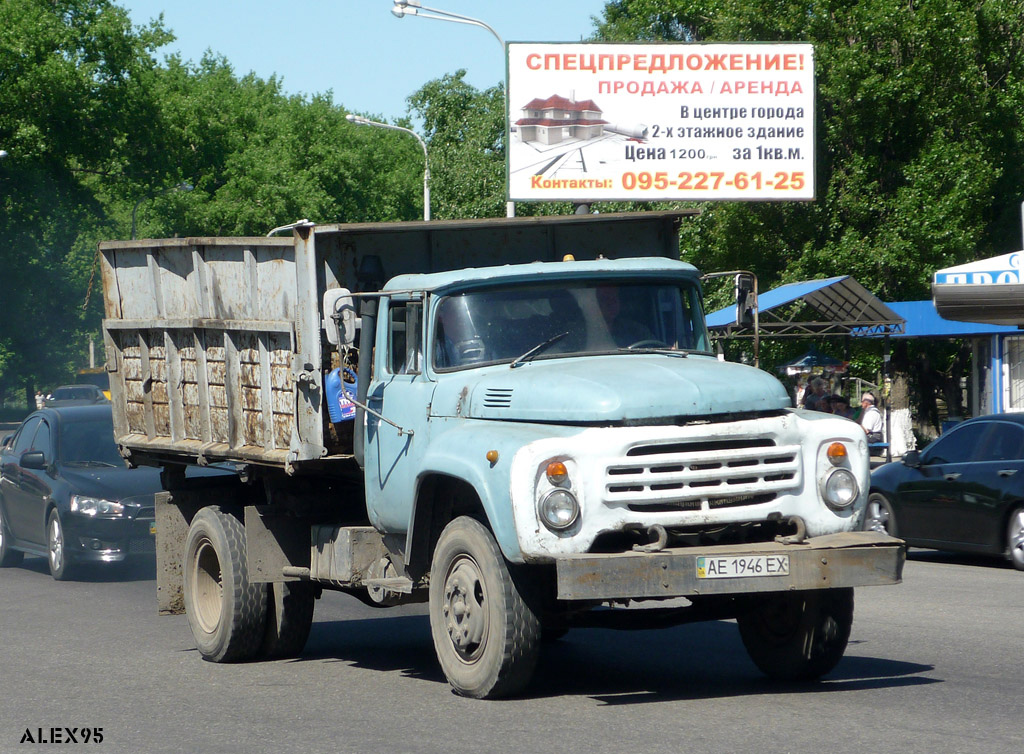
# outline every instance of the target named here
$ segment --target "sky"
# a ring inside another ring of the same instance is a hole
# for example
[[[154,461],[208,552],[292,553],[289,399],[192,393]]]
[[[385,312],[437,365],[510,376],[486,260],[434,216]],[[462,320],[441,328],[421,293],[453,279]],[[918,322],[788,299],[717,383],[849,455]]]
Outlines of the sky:
[[[391,14],[392,0],[117,0],[116,4],[127,9],[134,25],[143,25],[163,14],[164,24],[177,40],[157,52],[158,59],[179,52],[183,59],[198,62],[208,49],[225,57],[239,77],[251,72],[264,79],[276,74],[288,94],[333,93],[334,103],[350,111],[391,121],[406,115],[406,98],[429,81],[465,68],[467,83],[484,90],[505,80],[505,57],[495,36],[483,27],[412,17],[398,18]],[[601,15],[606,0],[516,0],[510,3],[493,0],[426,0],[423,4],[485,21],[507,42],[576,42],[591,36],[595,27],[593,18]]]

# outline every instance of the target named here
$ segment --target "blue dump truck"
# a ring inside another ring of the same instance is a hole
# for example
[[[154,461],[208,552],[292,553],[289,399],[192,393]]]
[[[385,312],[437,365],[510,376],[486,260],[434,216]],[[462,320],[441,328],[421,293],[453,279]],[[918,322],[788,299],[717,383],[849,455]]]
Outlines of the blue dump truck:
[[[580,626],[649,627],[734,618],[752,661],[771,678],[812,680],[832,670],[845,651],[853,619],[853,587],[899,583],[906,551],[901,541],[860,528],[868,491],[868,454],[863,431],[848,420],[794,409],[782,384],[762,371],[716,357],[704,322],[700,273],[679,259],[678,229],[686,213],[637,213],[460,221],[295,226],[290,237],[200,238],[105,242],[100,245],[105,301],[104,337],[118,446],[130,463],[163,466],[165,491],[157,502],[158,602],[161,612],[185,612],[200,655],[215,663],[295,656],[303,650],[321,591],[340,590],[378,607],[425,601],[438,661],[456,693],[484,699],[521,693],[530,681],[541,641]],[[238,475],[186,482],[186,465],[231,465]]]

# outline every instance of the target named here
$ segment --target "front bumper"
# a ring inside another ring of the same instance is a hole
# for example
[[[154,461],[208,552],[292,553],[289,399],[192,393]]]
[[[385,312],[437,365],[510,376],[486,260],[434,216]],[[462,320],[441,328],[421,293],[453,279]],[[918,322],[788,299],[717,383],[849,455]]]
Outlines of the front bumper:
[[[78,562],[118,562],[135,555],[150,556],[155,555],[154,519],[151,510],[147,513],[133,518],[97,519],[71,515],[65,521],[65,545],[69,556]]]
[[[906,549],[903,541],[875,532],[850,532],[809,538],[798,544],[767,543],[704,547],[669,548],[654,553],[636,552],[608,554],[572,554],[556,558],[557,580],[557,598],[565,600],[603,600],[686,597],[895,584],[901,581]],[[787,575],[722,578],[702,578],[698,576],[698,558],[714,558],[772,556],[788,556],[789,570]]]

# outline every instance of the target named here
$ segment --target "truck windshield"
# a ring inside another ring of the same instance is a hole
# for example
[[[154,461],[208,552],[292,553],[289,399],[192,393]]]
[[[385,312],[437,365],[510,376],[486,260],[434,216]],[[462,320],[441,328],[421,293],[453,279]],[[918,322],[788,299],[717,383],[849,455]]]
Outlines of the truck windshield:
[[[624,353],[639,351],[709,352],[710,348],[696,284],[687,282],[621,281],[562,281],[555,284],[505,286],[470,291],[443,297],[436,308],[433,347],[433,367],[441,372],[485,364],[515,362],[531,352],[530,359],[554,358],[569,355]]]

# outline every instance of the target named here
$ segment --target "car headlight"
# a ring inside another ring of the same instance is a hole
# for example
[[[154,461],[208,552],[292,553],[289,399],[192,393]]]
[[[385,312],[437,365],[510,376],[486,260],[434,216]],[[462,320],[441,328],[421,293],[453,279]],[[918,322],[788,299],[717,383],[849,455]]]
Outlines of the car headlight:
[[[834,509],[844,509],[853,504],[859,495],[859,487],[855,476],[850,470],[843,468],[835,468],[826,475],[821,485],[821,493],[827,505]]]
[[[123,503],[88,496],[74,495],[71,498],[71,512],[83,515],[97,517],[113,517],[122,516],[126,510]]]
[[[538,513],[543,523],[549,528],[555,531],[562,531],[570,527],[578,520],[580,511],[579,504],[574,494],[567,489],[557,488],[550,491],[542,497],[538,504]]]

